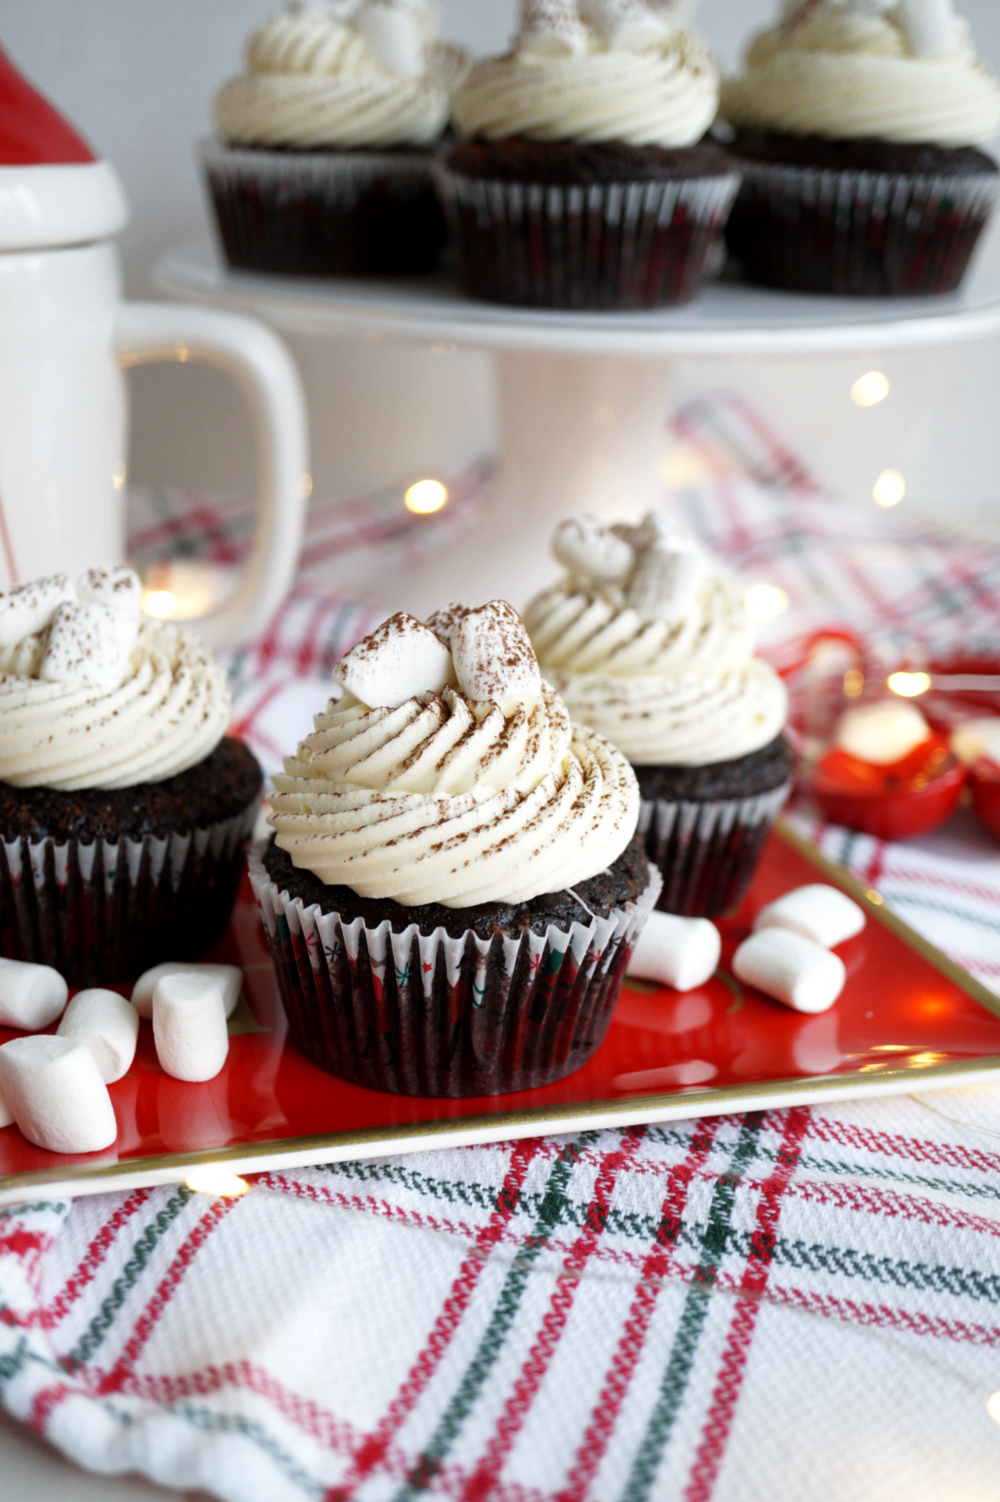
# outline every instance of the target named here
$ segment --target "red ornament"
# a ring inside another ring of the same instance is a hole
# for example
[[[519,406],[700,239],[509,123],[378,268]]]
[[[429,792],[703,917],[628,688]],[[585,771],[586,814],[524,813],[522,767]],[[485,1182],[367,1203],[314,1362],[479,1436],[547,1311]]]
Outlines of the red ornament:
[[[887,840],[905,839],[931,830],[948,818],[957,807],[966,778],[966,770],[950,752],[947,736],[935,732],[902,759],[884,766],[865,762],[836,746],[827,751],[817,764],[811,779],[811,792],[827,817],[838,824]]]
[[[93,163],[95,155],[85,141],[63,117],[17,70],[6,55],[0,49],[0,166],[25,166]]]

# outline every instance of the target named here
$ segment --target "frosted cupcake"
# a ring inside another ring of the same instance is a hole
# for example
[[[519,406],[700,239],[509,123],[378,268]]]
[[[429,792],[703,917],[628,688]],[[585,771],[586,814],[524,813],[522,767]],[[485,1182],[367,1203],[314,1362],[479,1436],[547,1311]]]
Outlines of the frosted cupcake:
[[[950,292],[959,286],[1000,189],[997,164],[978,147],[1000,130],[1000,84],[976,56],[967,25],[954,14],[950,0],[803,0],[786,5],[783,23],[757,37],[749,51],[745,74],[723,86],[722,114],[736,132],[731,145],[745,176],[727,233],[728,244],[754,282],[797,290],[864,296],[909,296]]]
[[[409,1095],[462,1096],[504,1093],[545,1084],[581,1066],[603,1041],[634,941],[661,885],[635,835],[639,806],[637,781],[625,758],[601,737],[572,723],[559,697],[543,682],[523,625],[509,604],[497,600],[476,610],[454,605],[423,623],[397,614],[353,650],[333,671],[345,694],[331,703],[275,781],[271,818],[276,838],[250,864],[293,1037],[315,1063],[357,1083]]]
[[[742,594],[718,573],[691,540],[678,535],[654,512],[639,527],[607,527],[584,515],[569,519],[557,530],[553,550],[568,572],[556,586],[535,598],[524,618],[542,670],[575,719],[613,740],[634,765],[642,796],[639,826],[649,855],[664,876],[660,907],[686,915],[712,916],[734,907],[746,890],[767,835],[791,788],[792,756],[782,735],[788,700],[780,677],[757,656]]]
[[[503,303],[585,309],[627,309],[683,302],[694,295],[712,259],[738,183],[729,161],[705,136],[717,113],[720,74],[704,43],[670,17],[669,8],[634,0],[523,0],[519,30],[509,54],[475,64],[457,91],[454,103],[455,126],[466,139],[450,151],[439,176],[458,242],[462,282],[469,295]]]
[[[447,234],[432,182],[431,160],[450,117],[450,92],[465,68],[463,54],[434,40],[435,7],[419,0],[295,0],[285,12],[268,20],[249,39],[244,73],[225,84],[216,97],[214,113],[219,139],[203,146],[202,158],[226,256],[232,266],[253,270],[320,275],[423,272],[433,267]]]
[[[222,669],[198,639],[169,625],[139,622],[139,578],[127,569],[89,570],[75,587],[64,573],[0,592],[0,953],[7,957],[51,964],[74,986],[128,979],[162,959],[195,959],[220,937],[230,914],[261,792],[261,769],[245,745],[225,735],[232,709]]]

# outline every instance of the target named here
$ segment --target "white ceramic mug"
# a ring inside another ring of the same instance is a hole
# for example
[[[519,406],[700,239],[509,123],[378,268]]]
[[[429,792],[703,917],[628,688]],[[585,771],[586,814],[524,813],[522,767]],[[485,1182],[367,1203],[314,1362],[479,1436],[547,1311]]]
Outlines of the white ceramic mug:
[[[110,167],[96,162],[85,167],[0,169],[0,584],[23,581],[64,568],[74,576],[93,564],[124,561],[127,404],[122,366],[149,360],[204,358],[225,368],[240,382],[250,400],[257,428],[262,481],[259,522],[250,560],[237,591],[222,609],[191,624],[214,645],[233,645],[262,629],[291,585],[299,549],[309,482],[305,409],[297,370],[281,340],[256,320],[197,307],[122,302],[118,249],[108,236],[124,222],[125,204]],[[71,186],[69,198],[59,184],[60,173]],[[81,209],[79,187],[82,173],[86,187]]]

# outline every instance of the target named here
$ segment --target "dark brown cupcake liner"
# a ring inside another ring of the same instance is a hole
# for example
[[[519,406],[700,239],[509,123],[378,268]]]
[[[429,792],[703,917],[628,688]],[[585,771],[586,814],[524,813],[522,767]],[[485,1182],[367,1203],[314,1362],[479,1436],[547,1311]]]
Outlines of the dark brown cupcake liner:
[[[272,150],[233,147],[212,140],[201,146],[201,157],[226,257],[231,267],[255,271],[317,276],[418,274],[432,269],[447,239],[447,228],[434,186],[431,153]]]
[[[583,185],[520,183],[464,176],[439,163],[435,175],[457,245],[462,286],[468,295],[482,300],[516,305],[587,310],[625,310],[685,303],[695,295],[712,264],[740,179],[735,175]]]
[[[323,1069],[360,1085],[400,1094],[455,1098],[504,1094],[548,1084],[580,1068],[598,1049],[606,1033],[635,940],[656,900],[661,882],[655,870],[642,896],[604,917],[573,924],[569,931],[550,925],[542,935],[529,930],[483,939],[471,930],[455,939],[440,928],[425,937],[415,923],[394,933],[388,920],[369,928],[360,916],[350,922],[281,891],[267,876],[258,846],[249,856],[250,876],[260,907],[292,1036],[304,1053]]]
[[[994,173],[926,177],[913,175],[772,165],[749,160],[741,163],[744,178],[725,233],[729,250],[742,262],[749,281],[796,291],[865,297],[937,295],[954,291],[962,281],[979,238],[1000,193],[1000,176]]]
[[[776,788],[748,797],[707,801],[655,799],[641,801],[638,833],[642,836],[649,859],[659,868],[664,884],[656,905],[663,911],[691,917],[714,917],[735,908],[745,894],[770,831],[791,791],[791,780]]]
[[[221,937],[232,909],[259,803],[234,815],[183,834],[135,839],[55,842],[51,837],[34,842],[26,836],[0,842],[0,952],[4,957],[52,965],[75,987],[134,979],[145,969],[165,959],[197,959]]]

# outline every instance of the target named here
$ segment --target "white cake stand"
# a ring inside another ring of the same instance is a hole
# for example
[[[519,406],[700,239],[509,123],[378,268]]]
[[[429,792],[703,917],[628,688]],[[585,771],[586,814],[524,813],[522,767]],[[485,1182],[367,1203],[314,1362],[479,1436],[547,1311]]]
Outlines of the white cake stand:
[[[495,355],[503,437],[503,468],[486,516],[470,543],[454,545],[407,578],[392,580],[392,601],[420,614],[446,599],[504,593],[520,604],[554,575],[547,542],[557,518],[576,508],[611,517],[634,515],[663,493],[661,468],[672,367],[682,357],[813,355],[910,350],[963,344],[1000,334],[1000,233],[990,236],[960,294],[944,298],[872,301],[769,292],[725,280],[709,285],[697,301],[680,309],[624,314],[579,314],[504,308],[470,301],[444,276],[397,282],[305,279],[232,272],[207,242],[178,248],[162,257],[153,275],[156,288],[167,295],[256,314],[284,333],[316,337],[358,334],[369,340],[484,349]]]

